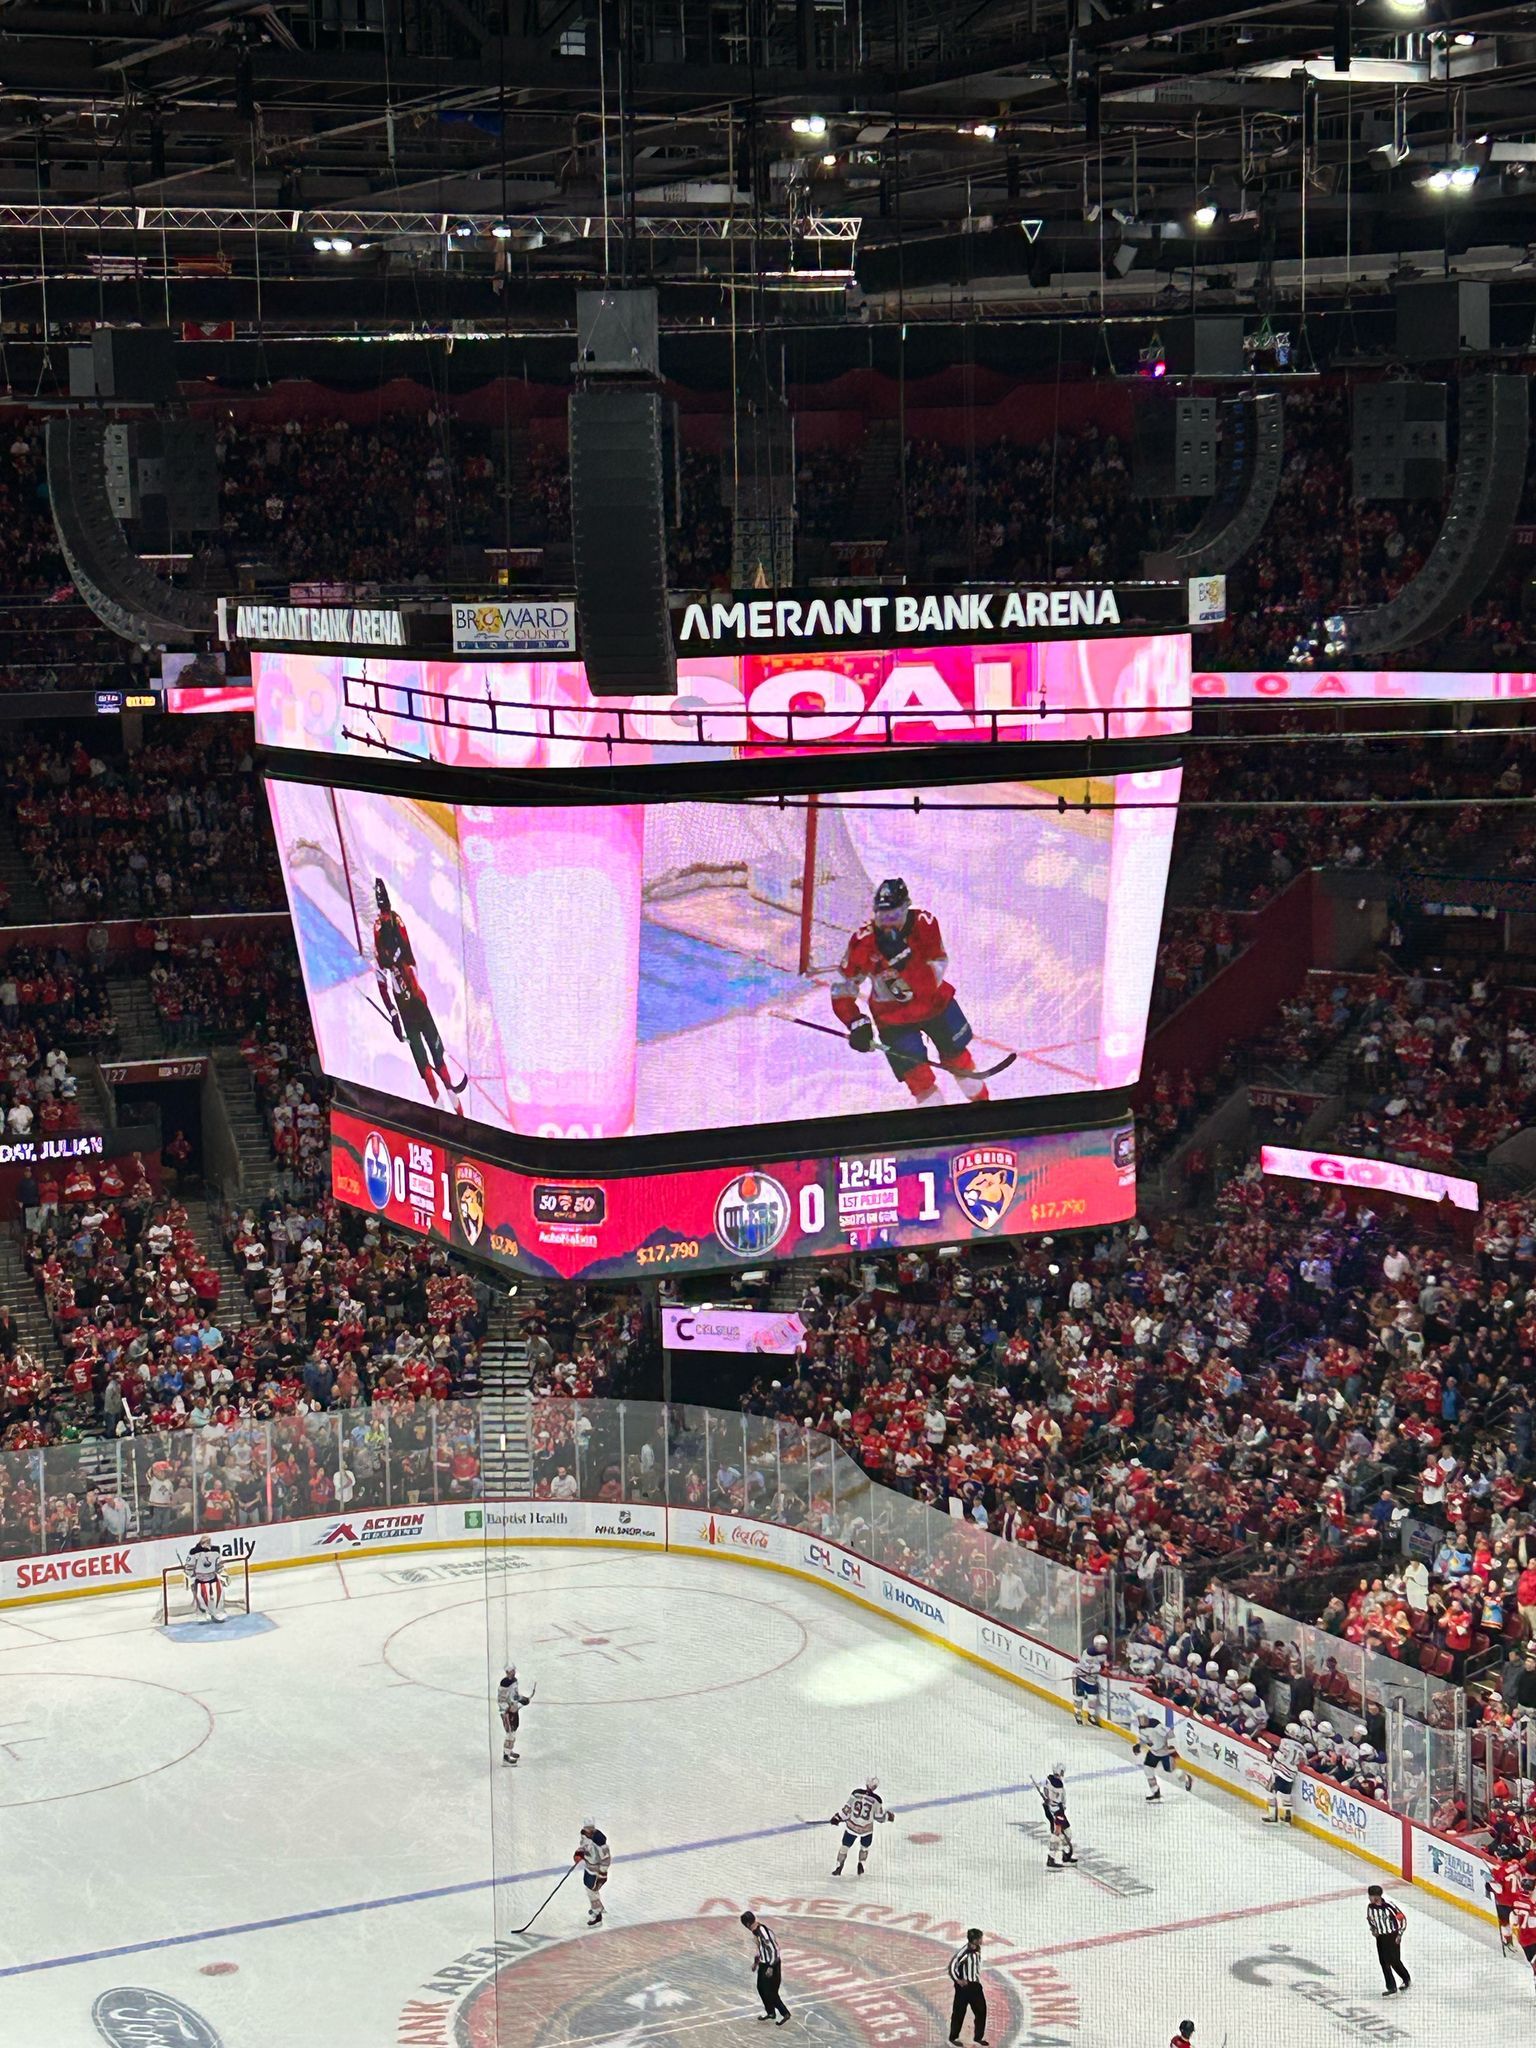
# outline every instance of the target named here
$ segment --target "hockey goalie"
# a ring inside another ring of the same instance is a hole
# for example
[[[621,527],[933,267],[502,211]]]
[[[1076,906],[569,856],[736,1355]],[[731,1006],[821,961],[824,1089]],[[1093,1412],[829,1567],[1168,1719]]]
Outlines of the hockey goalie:
[[[976,1103],[990,1099],[985,1077],[977,1072],[971,1045],[974,1030],[956,998],[939,922],[931,911],[913,907],[905,880],[892,877],[881,882],[875,892],[871,917],[850,939],[831,990],[833,1013],[846,1030],[849,1047],[857,1053],[883,1052],[894,1077],[905,1086],[918,1106],[942,1103],[935,1067],[951,1075],[965,1098]],[[867,985],[868,1010],[860,1006]]]
[[[225,1577],[222,1557],[206,1537],[192,1545],[183,1563],[183,1570],[192,1594],[195,1611],[199,1622],[223,1624],[225,1620]]]

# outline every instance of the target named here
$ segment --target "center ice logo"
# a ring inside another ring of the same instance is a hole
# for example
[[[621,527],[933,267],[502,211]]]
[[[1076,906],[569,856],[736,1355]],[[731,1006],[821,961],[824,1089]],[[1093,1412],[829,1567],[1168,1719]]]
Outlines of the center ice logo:
[[[390,1199],[392,1183],[392,1159],[387,1142],[380,1132],[374,1130],[369,1132],[364,1148],[363,1161],[364,1180],[368,1196],[375,1209],[382,1210],[387,1207]]]
[[[990,1231],[996,1228],[1007,1215],[1017,1190],[1019,1180],[1017,1155],[1011,1148],[996,1146],[978,1146],[956,1156],[951,1163],[951,1179],[956,1199],[963,1213],[977,1228]]]

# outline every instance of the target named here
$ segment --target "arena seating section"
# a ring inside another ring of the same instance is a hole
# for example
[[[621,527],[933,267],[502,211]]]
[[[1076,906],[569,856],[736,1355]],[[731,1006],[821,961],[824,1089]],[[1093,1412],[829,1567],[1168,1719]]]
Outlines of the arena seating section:
[[[1129,1595],[1157,1564],[1222,1579],[1422,1670],[1477,1681],[1481,1711],[1498,1727],[1536,1699],[1519,1647],[1536,1634],[1536,1184],[1495,1175],[1474,1235],[1424,1209],[1415,1223],[1258,1174],[1251,1160],[1189,1153],[1200,1120],[1255,1075],[1303,1085],[1322,1070],[1345,1105],[1330,1146],[1485,1173],[1490,1150],[1536,1121],[1536,995],[1513,960],[1440,959],[1395,927],[1353,973],[1302,973],[1255,1033],[1222,1045],[1199,1072],[1152,1060],[1140,1110],[1143,1176],[1182,1159],[1193,1197],[1158,1220],[1084,1239],[830,1264],[792,1279],[812,1336],[806,1355],[745,1388],[742,1407],[825,1429],[882,1481],[1095,1574],[1116,1568]],[[337,1208],[325,1193],[325,1107],[289,935],[259,923],[198,935],[178,917],[281,909],[283,897],[246,723],[159,722],[131,757],[104,723],[98,747],[29,726],[4,728],[2,881],[12,924],[90,923],[83,957],[29,935],[0,958],[0,1108],[12,1133],[72,1127],[84,1058],[114,1049],[127,988],[161,1051],[233,1047],[270,1150],[269,1179],[228,1206],[165,1159],[40,1176],[0,1275],[0,1449],[77,1446],[79,1491],[40,1510],[21,1459],[0,1457],[0,1533],[61,1548],[188,1526],[192,1488],[233,1524],[338,1505],[313,1418],[387,1403],[400,1422],[390,1497],[479,1487],[471,1409],[490,1315],[487,1289],[445,1258]],[[1181,818],[1152,1021],[1160,1025],[1244,954],[1256,914],[1308,870],[1532,873],[1536,831],[1479,795],[1531,791],[1536,760],[1525,734],[1339,746],[1280,732],[1262,757],[1210,747],[1193,754],[1185,795],[1230,806]],[[445,411],[304,429],[232,419],[220,431],[225,540],[287,575],[409,580],[444,572],[447,548],[496,538],[498,437]],[[1156,536],[1114,436],[1083,425],[1048,445],[906,450],[910,536],[919,557],[964,547],[979,572],[1006,576],[1131,575]],[[1284,665],[1291,640],[1330,608],[1387,596],[1424,556],[1439,508],[1350,505],[1346,393],[1322,383],[1289,400],[1287,470],[1272,528],[1236,577],[1232,625],[1201,638],[1197,666]],[[532,1293],[516,1314],[533,1352],[537,1492],[644,1493],[646,1471],[610,1469],[589,1443],[582,1400],[643,1384],[654,1353],[638,1302],[619,1292]],[[9,593],[0,597],[0,687],[31,690],[123,679],[123,659],[71,602],[39,490],[40,428],[24,420],[0,464]],[[730,554],[715,457],[685,450],[678,578],[720,579]],[[847,534],[854,480],[838,451],[811,448],[800,458],[800,518],[807,537]],[[555,537],[567,521],[563,450],[535,439],[522,445],[524,535]],[[1499,663],[1518,636],[1516,566],[1453,636],[1457,658]],[[103,1480],[99,1447],[161,1430],[183,1447],[126,1502]],[[386,1452],[361,1427],[352,1466],[358,1506],[383,1497]],[[1439,1532],[1423,1570],[1406,1569],[1398,1529],[1408,1512]],[[1306,1111],[1282,1099],[1253,1130],[1294,1135]],[[130,920],[133,944],[106,962],[104,919]],[[1466,804],[1418,812],[1389,801],[1431,793]],[[258,1458],[243,1424],[280,1423]],[[728,1482],[709,1506],[744,1506]]]

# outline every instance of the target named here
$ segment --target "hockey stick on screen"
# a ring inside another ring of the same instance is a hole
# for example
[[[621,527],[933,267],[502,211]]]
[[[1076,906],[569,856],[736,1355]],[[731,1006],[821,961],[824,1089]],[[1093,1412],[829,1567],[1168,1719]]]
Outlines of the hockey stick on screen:
[[[870,1051],[884,1053],[888,1059],[912,1067],[928,1064],[926,1056],[906,1054],[885,1044],[877,1037],[870,1047]],[[985,1080],[1002,1072],[1015,1063],[1018,1053],[1011,1051],[990,1067],[972,1069],[968,1079]],[[785,1020],[805,1028],[846,1041],[847,1033],[843,1028],[824,1025],[809,1019],[795,1017]]]
[[[553,1889],[541,1903],[527,1923],[508,1930],[509,1935],[520,1935],[527,1932],[552,1900],[577,1866],[574,1861],[564,1872]]]

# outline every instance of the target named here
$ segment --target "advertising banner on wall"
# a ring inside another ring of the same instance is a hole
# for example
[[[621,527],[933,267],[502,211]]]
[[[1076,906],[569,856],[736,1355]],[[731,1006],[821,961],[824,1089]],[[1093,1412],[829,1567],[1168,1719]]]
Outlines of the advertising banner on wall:
[[[799,1315],[724,1308],[663,1307],[663,1340],[667,1348],[743,1353],[792,1354],[802,1348],[806,1329]]]

